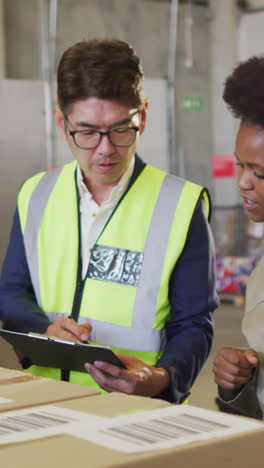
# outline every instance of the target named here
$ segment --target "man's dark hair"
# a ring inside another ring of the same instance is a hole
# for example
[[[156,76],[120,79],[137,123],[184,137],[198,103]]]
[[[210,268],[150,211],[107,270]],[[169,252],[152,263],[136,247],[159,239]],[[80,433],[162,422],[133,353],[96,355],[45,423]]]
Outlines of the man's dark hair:
[[[264,56],[254,56],[241,63],[235,68],[230,76],[226,80],[224,88],[223,97],[224,100],[235,117],[240,119],[241,121],[250,123],[257,126],[264,127]]]
[[[132,106],[140,109],[145,101],[143,85],[143,72],[140,60],[137,56],[132,48],[127,43],[120,40],[112,39],[94,39],[92,40],[79,42],[66,50],[63,54],[58,65],[57,80],[57,84],[58,104],[63,113],[68,114],[70,105],[78,100],[94,97],[105,99],[111,99],[116,100],[122,104]]]

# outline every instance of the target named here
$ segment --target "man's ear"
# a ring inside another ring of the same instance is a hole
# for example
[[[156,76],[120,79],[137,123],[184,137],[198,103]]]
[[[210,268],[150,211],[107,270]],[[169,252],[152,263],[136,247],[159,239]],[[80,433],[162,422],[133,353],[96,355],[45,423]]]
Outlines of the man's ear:
[[[65,128],[65,119],[64,115],[61,110],[58,106],[55,106],[54,111],[53,109],[53,114],[56,126],[58,130],[61,137],[65,140],[66,140],[66,136],[67,136]]]
[[[140,119],[139,134],[142,135],[145,129],[147,117],[148,101],[146,100],[142,109],[140,112]]]

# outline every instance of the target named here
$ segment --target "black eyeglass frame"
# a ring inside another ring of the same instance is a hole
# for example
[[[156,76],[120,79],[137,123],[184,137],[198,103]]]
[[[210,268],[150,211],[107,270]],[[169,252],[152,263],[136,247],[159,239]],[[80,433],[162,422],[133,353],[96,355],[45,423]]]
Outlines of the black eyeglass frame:
[[[100,131],[91,129],[91,131],[101,134],[99,140],[97,144],[93,146],[85,147],[85,148],[80,146],[76,143],[75,136],[76,134],[81,133],[87,132],[88,128],[87,130],[70,130],[67,125],[66,123],[68,119],[66,115],[64,115],[65,129],[67,129],[74,142],[74,143],[78,148],[83,149],[93,149],[100,145],[103,135],[107,135],[110,142],[113,146],[118,147],[127,147],[131,146],[134,142],[136,138],[136,135],[140,128],[139,126],[125,127],[117,127],[105,132]],[[126,145],[118,145],[112,142],[111,138],[110,133],[121,129],[133,129],[135,132],[134,138],[131,143],[130,143]],[[131,120],[132,120],[135,114],[140,113],[140,111],[138,108],[133,114],[132,113]]]
[[[75,144],[78,148],[83,149],[93,149],[100,145],[103,135],[107,135],[111,144],[116,147],[127,147],[131,146],[134,142],[136,138],[136,135],[139,130],[139,126],[135,126],[131,127],[120,127],[107,131],[91,130],[91,131],[100,135],[99,141],[96,145],[87,147],[82,147],[77,144],[75,139],[75,135],[80,133],[84,133],[88,131],[86,130],[80,130],[72,131],[68,129],[70,136],[72,137]],[[111,140],[111,133],[121,129],[135,130],[135,134],[133,139],[129,144],[123,145],[118,145]]]

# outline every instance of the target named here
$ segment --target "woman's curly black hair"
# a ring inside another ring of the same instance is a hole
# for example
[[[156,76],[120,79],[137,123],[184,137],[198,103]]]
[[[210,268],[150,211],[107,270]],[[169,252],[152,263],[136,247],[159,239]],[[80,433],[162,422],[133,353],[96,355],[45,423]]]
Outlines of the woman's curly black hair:
[[[242,121],[246,121],[254,125],[264,127],[264,56],[254,56],[240,63],[226,79],[224,87],[223,98],[234,116]]]

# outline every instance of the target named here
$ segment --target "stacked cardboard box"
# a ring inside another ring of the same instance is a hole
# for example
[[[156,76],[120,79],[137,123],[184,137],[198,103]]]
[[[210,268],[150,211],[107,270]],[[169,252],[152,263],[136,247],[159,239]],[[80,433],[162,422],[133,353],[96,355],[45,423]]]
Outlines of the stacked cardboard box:
[[[175,466],[202,468],[210,467],[221,468],[259,468],[263,466],[263,461],[261,456],[264,436],[264,427],[262,423],[237,416],[233,416],[183,405],[171,405],[161,400],[114,393],[102,395],[89,393],[89,389],[80,390],[80,386],[55,381],[51,384],[48,379],[35,379],[23,381],[22,373],[15,371],[0,370],[0,381],[4,382],[0,387],[0,407],[2,398],[4,402],[9,390],[13,400],[20,401],[19,405],[10,406],[8,411],[0,412],[0,453],[1,467],[12,468],[17,465],[21,468],[56,468],[60,467],[69,468],[78,465],[96,468],[133,467],[138,468],[177,467]],[[34,429],[23,439],[25,432],[20,428],[29,421],[33,424]],[[32,397],[31,404],[26,398],[25,384],[28,392]],[[53,384],[53,399],[51,393],[44,391]],[[56,424],[61,426],[59,430],[53,429]],[[45,418],[50,424],[43,425]]]
[[[74,384],[69,384],[65,382],[51,379],[38,377],[18,370],[11,370],[0,367],[0,412],[45,404],[52,404],[57,402],[71,400],[77,398],[81,398],[99,394],[100,392],[96,389]]]

